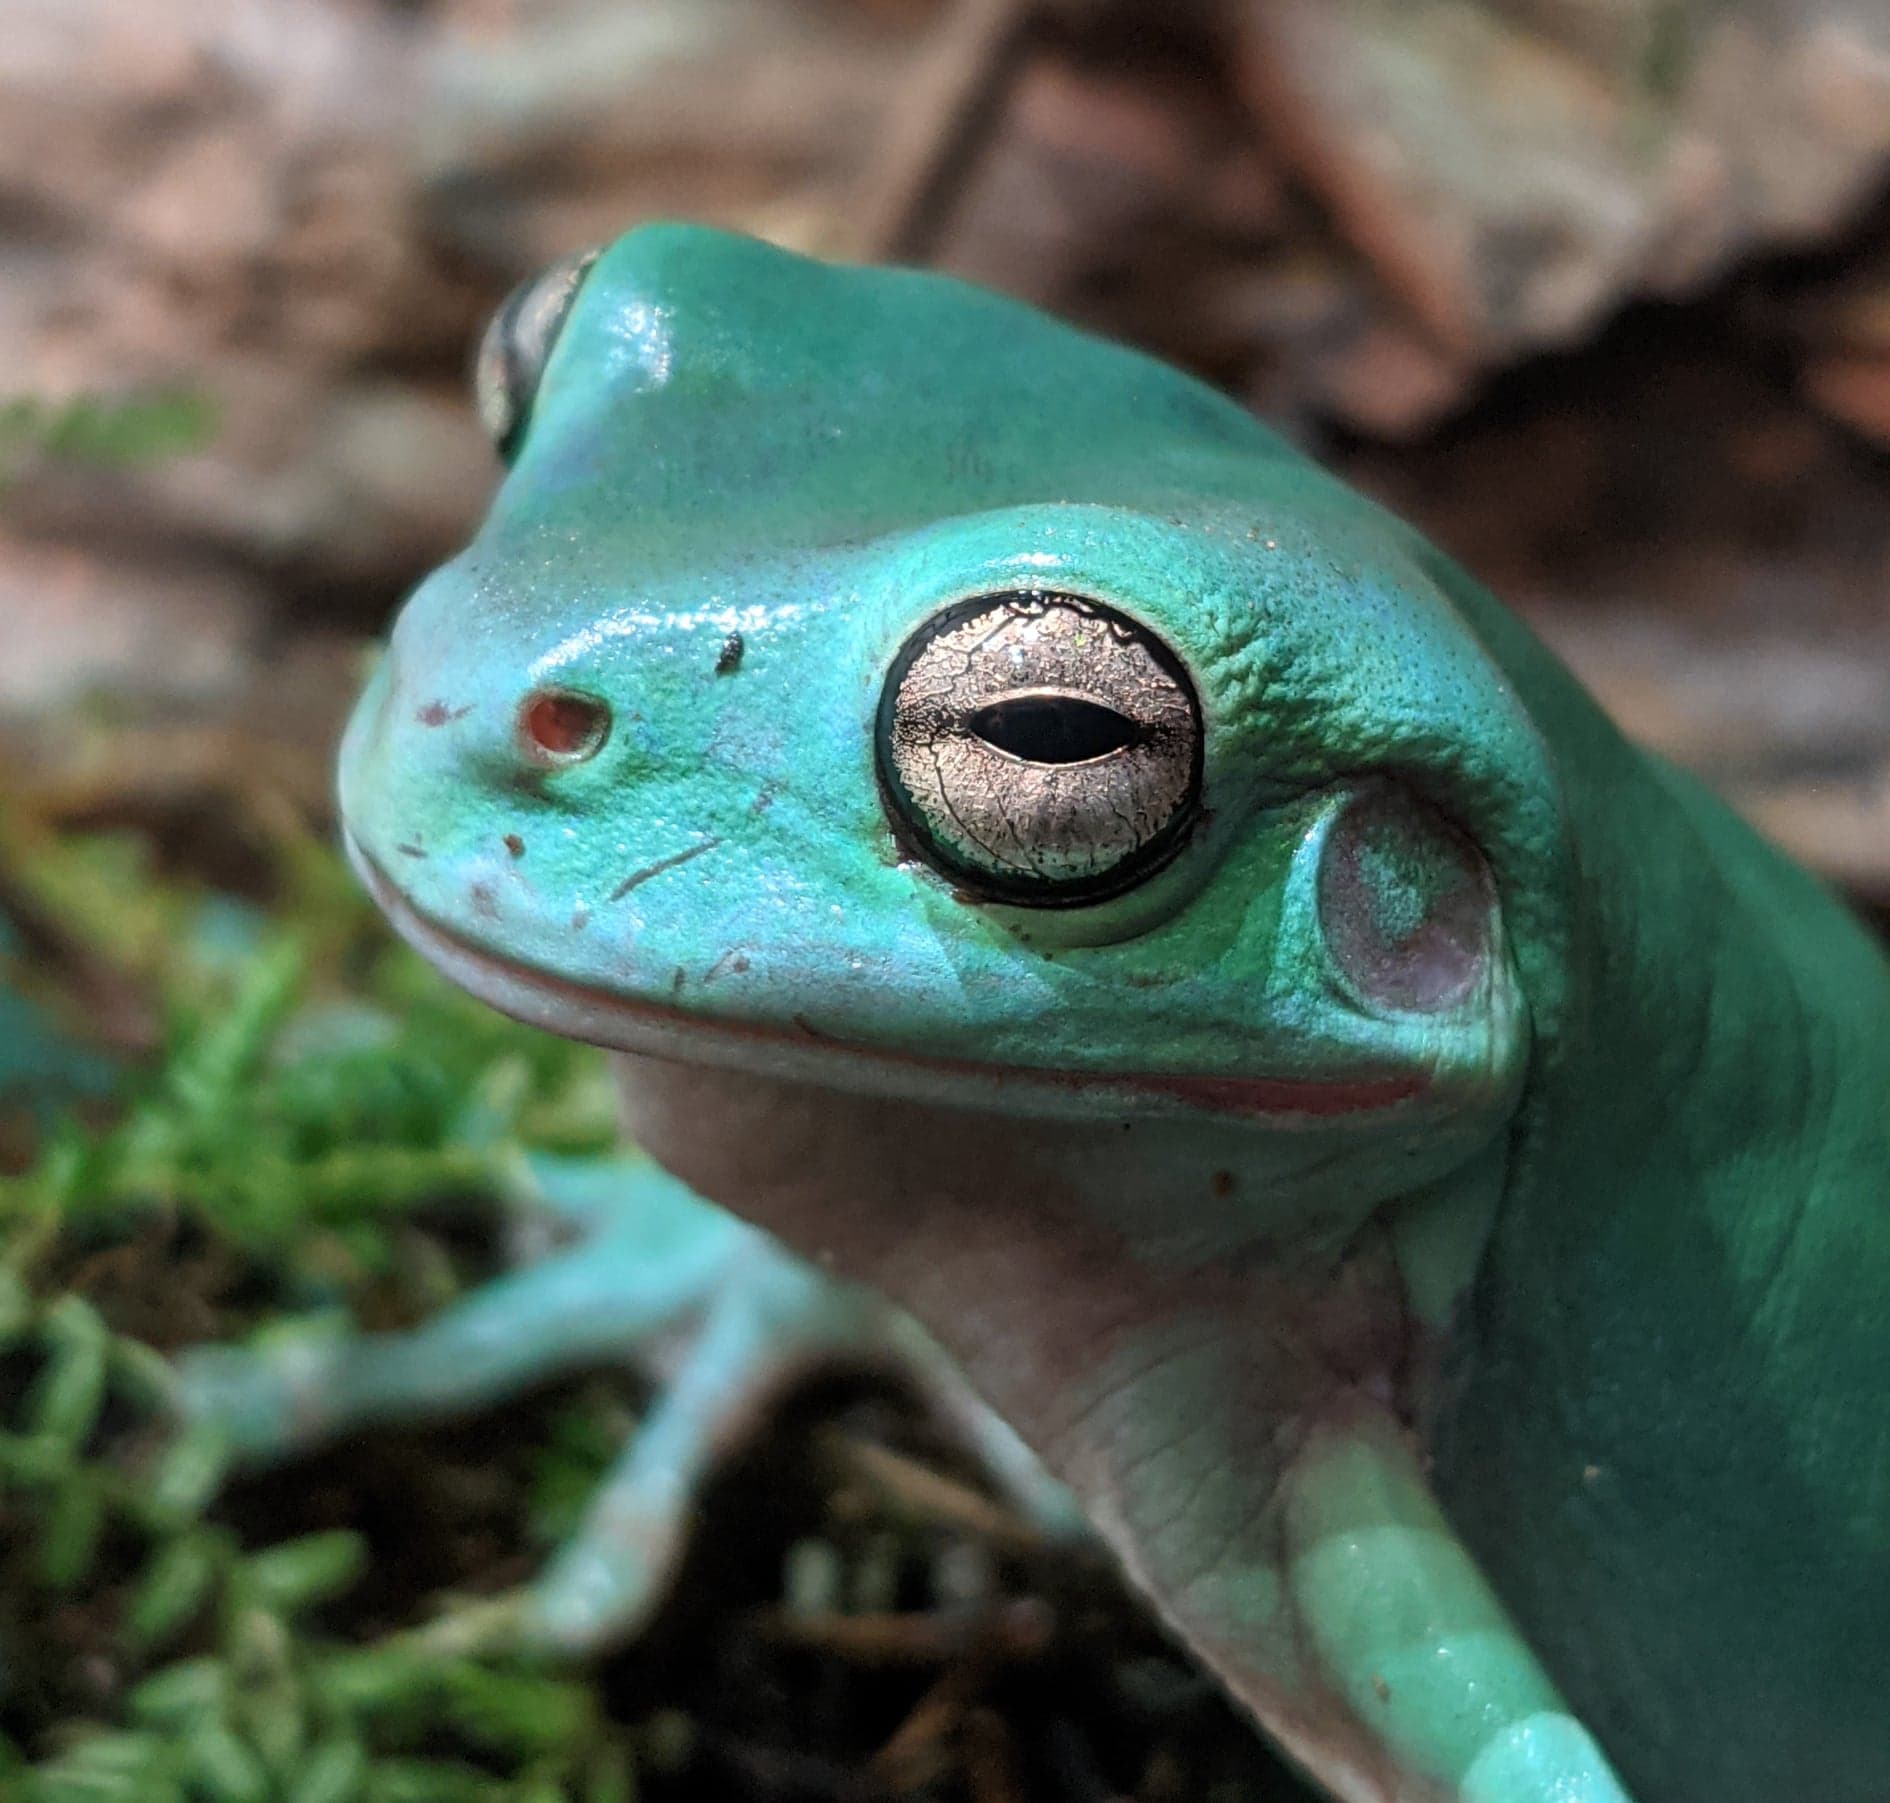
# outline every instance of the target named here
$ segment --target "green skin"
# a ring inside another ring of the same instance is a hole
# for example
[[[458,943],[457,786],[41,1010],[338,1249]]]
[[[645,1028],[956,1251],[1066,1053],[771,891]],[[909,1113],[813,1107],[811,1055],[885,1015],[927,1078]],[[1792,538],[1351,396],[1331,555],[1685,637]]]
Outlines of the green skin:
[[[343,748],[340,795],[353,852],[399,928],[455,978],[514,1015],[621,1050],[631,1131],[697,1192],[905,1305],[1056,1474],[1156,1609],[1285,1750],[1339,1799],[1879,1803],[1890,1794],[1890,1144],[1890,971],[1845,910],[1687,778],[1629,744],[1517,621],[1419,537],[1192,380],[984,292],[927,274],[830,268],[702,229],[646,227],[602,253],[534,377],[510,473],[475,541],[412,598]],[[880,697],[906,641],[948,604],[1030,588],[1104,602],[1164,642],[1199,695],[1201,809],[1172,858],[1118,895],[1066,908],[981,900],[914,847],[879,779]],[[1444,815],[1483,858],[1492,886],[1473,984],[1446,1003],[1389,1000],[1335,945],[1368,930],[1395,962],[1437,898],[1425,837]],[[603,744],[549,771],[521,752],[520,709],[546,688],[575,690],[611,710]],[[1389,841],[1348,904],[1319,887],[1338,819],[1359,795],[1395,796]]]

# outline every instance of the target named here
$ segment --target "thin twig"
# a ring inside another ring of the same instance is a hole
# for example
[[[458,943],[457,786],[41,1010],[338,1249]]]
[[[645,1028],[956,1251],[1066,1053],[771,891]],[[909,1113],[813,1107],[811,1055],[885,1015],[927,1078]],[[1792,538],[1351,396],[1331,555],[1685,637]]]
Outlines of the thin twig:
[[[849,247],[864,260],[916,262],[927,260],[1025,61],[1039,0],[960,0],[945,19],[906,91],[894,98],[886,137],[874,159]]]
[[[911,1457],[835,1427],[821,1431],[817,1437],[818,1455],[838,1483],[856,1483],[904,1519],[963,1531],[1006,1553],[1031,1553],[1044,1547],[1044,1535],[1031,1523],[1001,1503]]]

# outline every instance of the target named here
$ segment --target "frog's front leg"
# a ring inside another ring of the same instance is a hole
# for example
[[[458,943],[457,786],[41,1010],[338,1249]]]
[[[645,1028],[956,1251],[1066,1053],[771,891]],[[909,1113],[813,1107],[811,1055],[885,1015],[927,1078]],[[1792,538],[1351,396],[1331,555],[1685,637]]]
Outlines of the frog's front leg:
[[[1591,1734],[1575,1717],[1432,1497],[1410,1432],[1377,1401],[1342,1390],[1325,1394],[1303,1413],[1247,1417],[1220,1397],[1168,1408],[1156,1423],[1090,1408],[1060,1461],[1112,1547],[1179,1634],[1288,1753],[1344,1803],[1629,1803],[1629,1795]]]
[[[1326,1677],[1399,1766],[1438,1781],[1462,1803],[1627,1803],[1627,1794],[1592,1737],[1569,1711],[1432,1497],[1403,1431],[1383,1418],[1312,1430],[1286,1473],[1282,1494],[1285,1590],[1294,1616]]]
[[[410,1332],[294,1340],[255,1348],[203,1347],[186,1354],[180,1366],[184,1410],[221,1426],[242,1464],[271,1464],[366,1426],[414,1421],[466,1411],[582,1365],[628,1361],[655,1383],[655,1399],[598,1490],[579,1530],[530,1589],[507,1603],[502,1627],[515,1638],[575,1653],[633,1635],[662,1600],[679,1562],[698,1495],[720,1460],[753,1433],[782,1393],[819,1366],[880,1369],[900,1378],[967,1437],[1017,1503],[1050,1529],[1075,1523],[1066,1496],[987,1410],[970,1405],[962,1378],[914,1325],[859,1288],[830,1279],[643,1160],[532,1160],[533,1202],[578,1238],[527,1267],[495,1280]]]
[[[238,1462],[258,1466],[274,1463],[359,1428],[463,1411],[505,1397],[550,1374],[629,1353],[646,1358],[660,1336],[699,1309],[752,1231],[694,1199],[651,1166],[615,1161],[587,1164],[533,1160],[528,1210],[541,1210],[580,1235],[573,1244],[480,1288],[414,1331],[363,1336],[345,1333],[294,1337],[249,1348],[210,1346],[193,1349],[179,1361],[185,1410],[220,1425]]]

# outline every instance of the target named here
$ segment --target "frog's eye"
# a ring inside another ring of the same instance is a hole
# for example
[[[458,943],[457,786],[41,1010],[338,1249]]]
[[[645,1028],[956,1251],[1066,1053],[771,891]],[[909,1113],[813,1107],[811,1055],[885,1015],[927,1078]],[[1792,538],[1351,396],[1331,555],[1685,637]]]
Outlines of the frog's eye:
[[[1453,826],[1407,791],[1385,784],[1360,791],[1331,824],[1322,849],[1317,888],[1320,923],[1329,952],[1347,982],[1366,1003],[1407,1012],[1438,1013],[1464,1002],[1482,979],[1493,954],[1496,912],[1494,884],[1482,856]]]
[[[517,287],[495,313],[484,334],[475,359],[474,388],[479,416],[500,456],[509,461],[522,438],[545,365],[582,282],[600,253],[593,249],[561,261]]]
[[[982,598],[952,607],[930,621],[904,646],[889,674],[879,710],[878,753],[883,791],[895,826],[928,862],[980,897],[1031,906],[1068,906],[1118,893],[1152,872],[1179,848],[1198,811],[1203,731],[1194,690],[1174,653],[1144,628],[1094,601],[1025,591]]]

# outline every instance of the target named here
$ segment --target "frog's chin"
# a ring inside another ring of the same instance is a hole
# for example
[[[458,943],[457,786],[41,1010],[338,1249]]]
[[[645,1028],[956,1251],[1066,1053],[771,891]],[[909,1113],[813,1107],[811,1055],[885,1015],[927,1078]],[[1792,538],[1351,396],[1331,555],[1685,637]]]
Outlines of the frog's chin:
[[[798,1021],[790,1028],[694,1014],[663,1004],[595,990],[540,971],[485,947],[421,912],[352,834],[346,835],[347,853],[370,893],[401,938],[451,981],[478,999],[523,1023],[604,1048],[683,1063],[736,1069],[862,1093],[909,1097],[919,1092],[943,1104],[1078,1116],[1211,1115],[1310,1129],[1350,1116],[1391,1117],[1437,1101],[1426,1077],[1417,1072],[1327,1081],[1185,1073],[1126,1073],[1103,1076],[939,1058],[838,1038]]]

